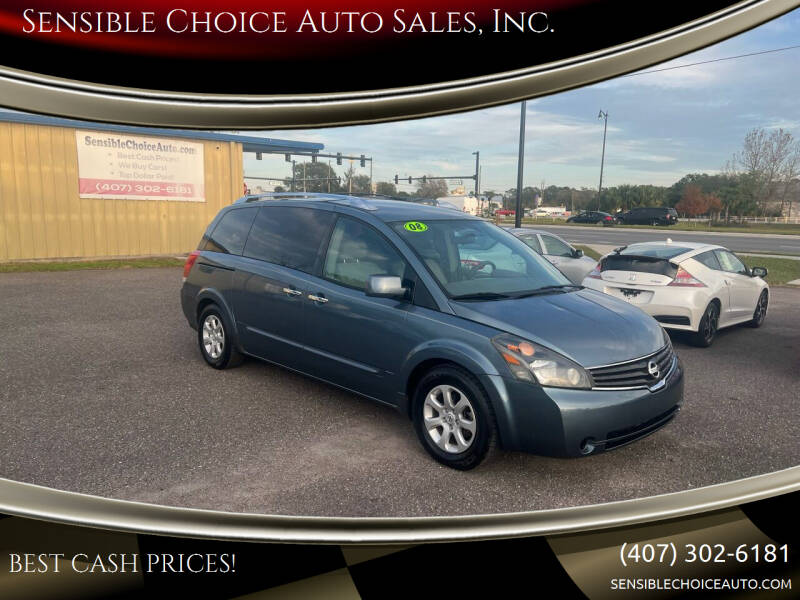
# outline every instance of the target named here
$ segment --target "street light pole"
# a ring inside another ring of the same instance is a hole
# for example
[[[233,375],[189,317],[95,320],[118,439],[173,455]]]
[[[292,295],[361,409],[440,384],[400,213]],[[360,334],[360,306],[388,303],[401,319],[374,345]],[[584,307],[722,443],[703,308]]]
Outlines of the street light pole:
[[[522,101],[521,105],[520,126],[518,165],[517,181],[516,200],[515,223],[515,228],[520,228],[522,224],[522,215],[521,200],[523,176],[525,135],[526,105],[526,101]]]
[[[478,198],[480,188],[479,184],[480,172],[480,153],[481,152],[477,151],[472,153],[476,156],[475,177],[475,185],[474,189],[475,197]]]
[[[602,152],[601,159],[600,182],[599,180],[598,196],[597,209],[599,212],[600,207],[602,188],[603,175],[604,163],[604,158],[606,139],[607,126],[608,112],[600,110],[598,115],[598,119],[603,118],[604,120],[604,130]]]

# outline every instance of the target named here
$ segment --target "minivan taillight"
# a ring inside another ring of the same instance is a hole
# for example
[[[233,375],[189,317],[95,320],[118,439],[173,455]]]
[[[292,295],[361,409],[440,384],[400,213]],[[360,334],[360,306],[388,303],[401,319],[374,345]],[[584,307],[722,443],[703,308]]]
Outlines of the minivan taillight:
[[[695,278],[687,271],[683,267],[679,267],[673,281],[668,284],[670,286],[695,287],[706,287],[704,283]]]
[[[193,266],[199,255],[199,251],[193,251],[188,255],[183,271],[183,282],[185,282]]]
[[[599,264],[592,270],[592,271],[588,273],[587,277],[592,278],[598,279],[602,279],[601,274],[601,270]]]

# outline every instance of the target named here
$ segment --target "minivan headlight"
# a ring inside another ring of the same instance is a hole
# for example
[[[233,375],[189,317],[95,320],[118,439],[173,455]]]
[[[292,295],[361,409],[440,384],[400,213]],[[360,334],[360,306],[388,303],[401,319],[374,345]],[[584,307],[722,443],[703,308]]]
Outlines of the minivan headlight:
[[[591,380],[589,375],[580,365],[549,349],[529,341],[507,334],[502,334],[492,339],[492,343],[498,350],[513,374],[518,379],[530,382],[537,382],[543,386],[553,387],[591,389]]]

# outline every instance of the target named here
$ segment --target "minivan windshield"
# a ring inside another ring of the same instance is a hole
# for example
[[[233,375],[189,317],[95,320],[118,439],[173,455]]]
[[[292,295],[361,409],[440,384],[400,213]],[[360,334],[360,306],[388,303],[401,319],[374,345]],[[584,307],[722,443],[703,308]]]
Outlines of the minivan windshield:
[[[561,291],[568,291],[575,288],[566,277],[545,259],[513,235],[491,223],[477,220],[455,219],[454,220],[406,221],[391,223],[392,228],[401,236],[423,262],[442,288],[453,300],[490,300]]]

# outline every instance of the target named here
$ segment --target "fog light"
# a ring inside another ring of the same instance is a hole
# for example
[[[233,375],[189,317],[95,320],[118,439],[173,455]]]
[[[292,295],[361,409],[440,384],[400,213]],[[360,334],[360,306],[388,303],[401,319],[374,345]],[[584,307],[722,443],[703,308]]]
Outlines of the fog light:
[[[595,442],[594,438],[587,438],[583,440],[580,446],[580,450],[581,454],[586,455],[591,454],[596,449]]]

